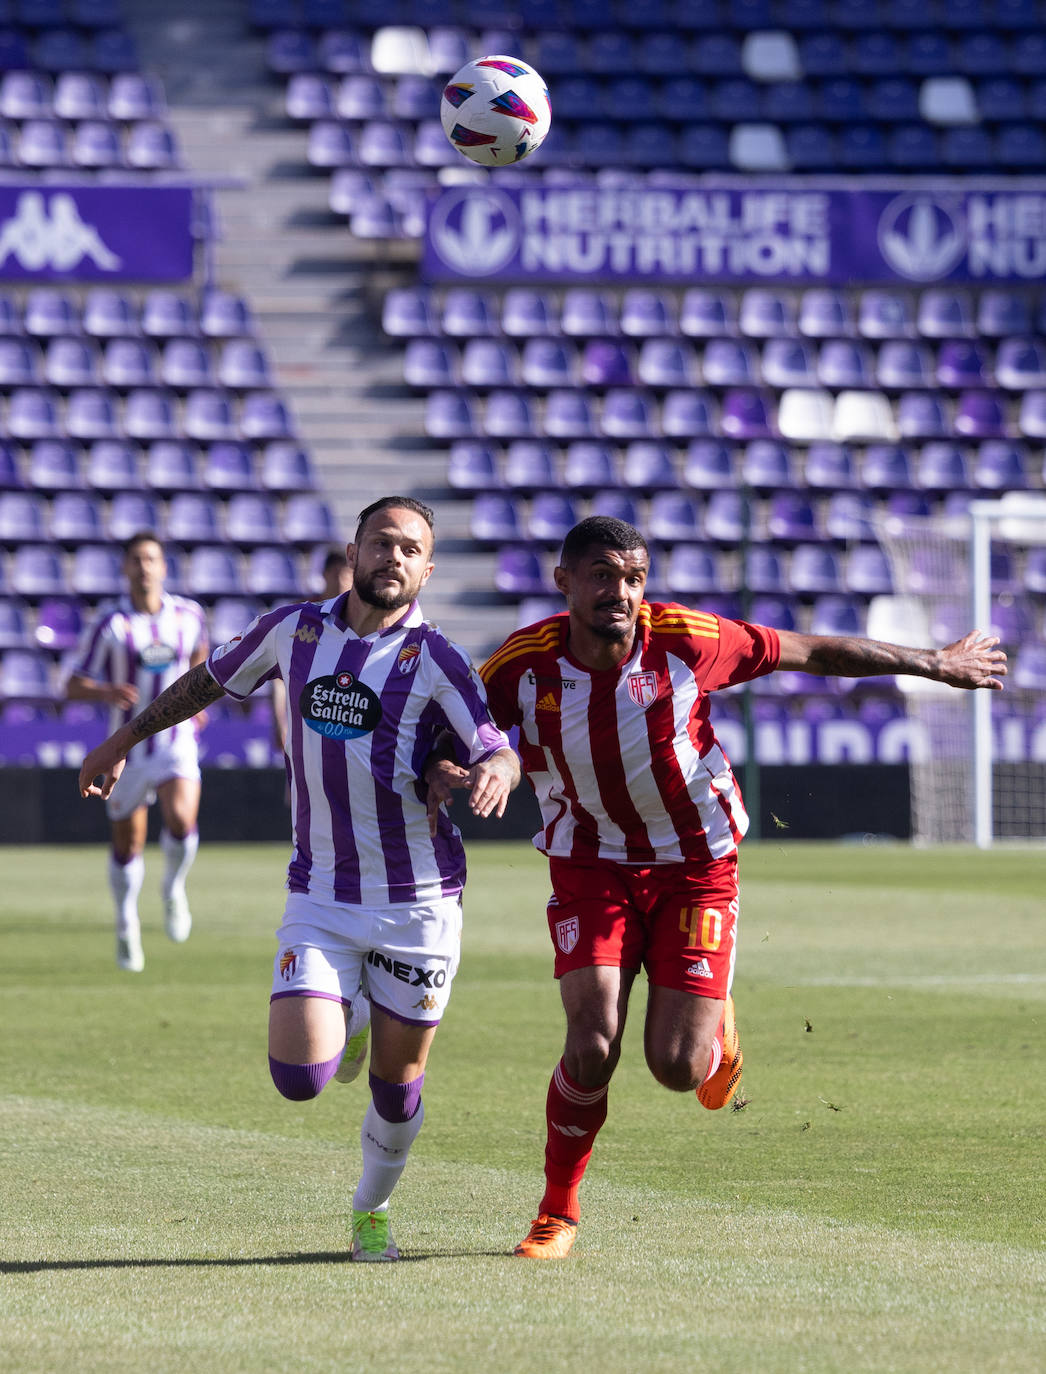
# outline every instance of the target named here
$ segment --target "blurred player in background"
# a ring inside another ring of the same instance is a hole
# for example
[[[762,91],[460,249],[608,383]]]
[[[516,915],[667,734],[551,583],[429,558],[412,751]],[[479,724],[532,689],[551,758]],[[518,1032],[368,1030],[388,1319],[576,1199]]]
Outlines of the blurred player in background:
[[[553,893],[546,911],[567,1025],[565,1051],[551,1078],[547,1098],[546,1188],[531,1230],[514,1252],[529,1258],[563,1258],[573,1245],[579,1218],[579,1186],[607,1110],[608,1085],[618,1061],[631,988],[641,966],[647,971],[649,991],[644,1033],[646,1062],[657,1081],[673,1091],[694,1093],[706,1109],[723,1108],[737,1090],[743,1061],[730,997],[738,910],[737,846],[749,825],[737,784],[709,721],[707,692],[782,669],[848,677],[907,673],[960,687],[1001,689],[1006,660],[995,639],[972,634],[942,650],[911,649],[858,638],[815,636],[777,630],[644,599],[650,552],[640,532],[619,520],[593,516],[567,534],[555,579],[567,612],[516,631],[481,668],[494,720],[504,729],[520,728],[520,761],[540,801],[544,827],[533,843],[549,857]],[[455,766],[439,761],[428,770],[431,805],[437,806],[455,783]]]
[[[262,615],[86,757],[80,775],[81,796],[109,796],[133,745],[180,722],[227,692],[240,699],[279,676],[287,686],[289,759],[294,842],[270,998],[269,1063],[274,1084],[289,1100],[311,1100],[334,1077],[351,1082],[366,1060],[369,1019],[373,1026],[370,1066],[371,1099],[362,1123],[363,1172],[353,1198],[353,1259],[371,1261],[399,1259],[388,1220],[388,1201],[423,1121],[422,1089],[427,1056],[458,966],[465,863],[460,835],[444,814],[430,819],[420,774],[435,740],[447,727],[457,739],[470,766],[460,771],[476,816],[502,815],[520,769],[506,737],[489,718],[484,689],[465,654],[425,621],[415,598],[432,573],[433,532],[430,508],[408,497],[386,497],[364,510],[348,555],[354,578],[349,592],[331,601],[283,606]]]
[[[348,591],[352,584],[352,571],[344,550],[331,548],[326,555],[322,569],[323,586],[319,601],[326,602]],[[286,752],[287,723],[286,704],[286,688],[281,678],[273,679],[271,687],[272,699],[273,742],[282,754]],[[289,783],[286,800],[290,804]]]
[[[151,703],[188,669],[204,662],[208,650],[205,613],[198,603],[165,591],[167,567],[162,544],[152,531],[135,533],[124,545],[123,571],[129,590],[115,602],[103,604],[94,623],[86,629],[64,693],[69,700],[108,703],[111,731],[130,719],[136,708]],[[145,968],[137,900],[144,881],[148,807],[158,799],[164,824],[159,837],[165,863],[161,887],[166,934],[177,943],[187,940],[192,926],[185,880],[197,853],[200,780],[196,722],[187,719],[162,740],[143,740],[130,755],[119,794],[106,802],[113,837],[108,873],[115,909],[117,963],[122,969],[137,972]]]

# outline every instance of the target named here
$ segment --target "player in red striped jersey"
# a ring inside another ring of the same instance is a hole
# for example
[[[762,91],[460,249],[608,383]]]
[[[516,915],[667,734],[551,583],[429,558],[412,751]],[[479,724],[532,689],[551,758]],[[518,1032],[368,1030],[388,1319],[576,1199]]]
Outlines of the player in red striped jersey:
[[[547,1100],[546,1189],[531,1231],[514,1253],[533,1258],[559,1258],[570,1252],[579,1219],[578,1191],[596,1136],[606,1117],[608,1086],[618,1060],[632,982],[642,966],[650,981],[644,1040],[647,1063],[656,1080],[673,1091],[692,1092],[711,1110],[725,1105],[736,1091],[743,1063],[730,998],[738,905],[737,846],[749,826],[739,789],[709,721],[707,693],[780,669],[852,677],[909,673],[963,688],[1001,689],[1006,660],[995,639],[974,632],[944,649],[913,649],[865,639],[790,633],[643,599],[650,557],[641,533],[621,521],[597,515],[569,532],[554,576],[567,611],[511,634],[481,670],[494,720],[504,729],[518,727],[520,761],[540,801],[543,825],[533,843],[549,857],[553,891],[547,915],[567,1024],[565,1050],[550,1082]],[[433,807],[463,781],[464,772],[442,762],[428,772]]]

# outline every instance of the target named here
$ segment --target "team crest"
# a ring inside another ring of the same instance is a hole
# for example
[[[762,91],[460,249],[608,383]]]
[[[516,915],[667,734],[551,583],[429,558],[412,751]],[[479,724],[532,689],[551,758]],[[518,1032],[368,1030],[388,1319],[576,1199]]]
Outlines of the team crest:
[[[579,925],[576,917],[572,917],[556,923],[556,939],[559,949],[565,954],[570,954],[577,944],[579,937]]]
[[[657,678],[653,671],[645,671],[640,673],[630,674],[627,679],[628,692],[631,700],[641,708],[645,708],[657,698],[658,692]]]
[[[400,672],[405,675],[416,668],[421,652],[420,645],[416,644],[403,645],[397,657],[397,666]]]
[[[292,949],[287,949],[281,955],[279,961],[279,968],[281,976],[285,981],[290,982],[296,973],[298,960],[296,952]]]

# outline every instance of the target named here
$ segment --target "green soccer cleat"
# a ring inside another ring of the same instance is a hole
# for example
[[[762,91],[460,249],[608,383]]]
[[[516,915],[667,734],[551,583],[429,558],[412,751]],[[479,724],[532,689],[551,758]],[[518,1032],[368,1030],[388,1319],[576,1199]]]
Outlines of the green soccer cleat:
[[[399,1260],[400,1254],[391,1235],[387,1211],[353,1210],[353,1217],[351,1257],[353,1261],[372,1262],[387,1262]]]

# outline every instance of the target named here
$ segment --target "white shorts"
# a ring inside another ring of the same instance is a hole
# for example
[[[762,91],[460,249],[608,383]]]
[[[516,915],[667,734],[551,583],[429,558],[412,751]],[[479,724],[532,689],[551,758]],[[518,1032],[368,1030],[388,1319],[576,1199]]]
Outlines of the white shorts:
[[[445,1009],[460,958],[462,918],[460,894],[424,904],[368,907],[315,899],[308,894],[293,893],[288,896],[283,921],[277,933],[279,948],[274,964],[272,998],[312,995],[350,1004],[361,988],[374,1005],[408,1025],[437,1026]]]
[[[197,741],[194,736],[171,743],[158,742],[151,753],[144,752],[145,741],[133,749],[112,794],[105,804],[110,821],[118,821],[126,819],[141,806],[149,806],[156,802],[156,788],[175,777],[199,782],[201,776]]]

